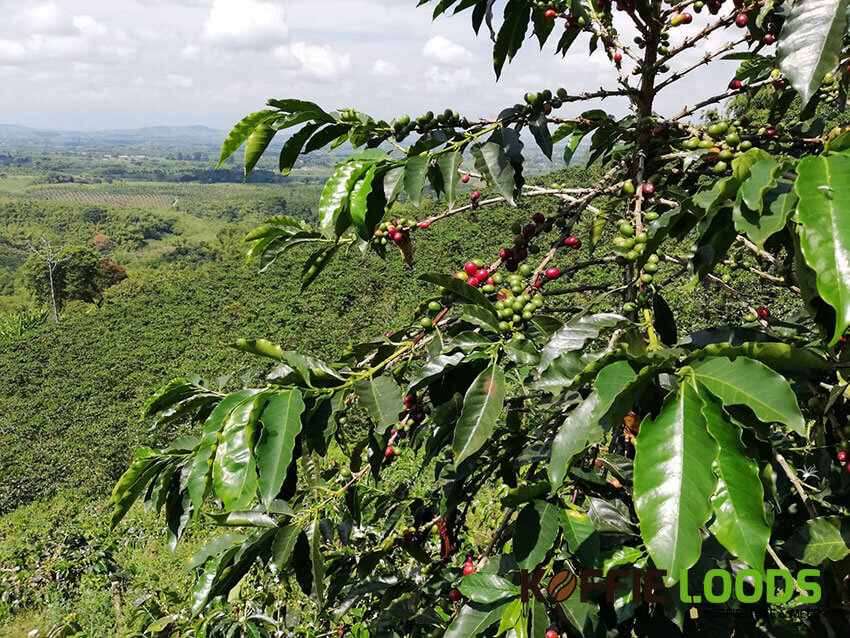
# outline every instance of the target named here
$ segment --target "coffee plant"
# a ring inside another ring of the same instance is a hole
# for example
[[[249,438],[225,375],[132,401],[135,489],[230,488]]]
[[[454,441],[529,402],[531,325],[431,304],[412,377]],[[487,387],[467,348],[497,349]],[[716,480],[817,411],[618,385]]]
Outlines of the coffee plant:
[[[610,61],[612,85],[594,91],[542,88],[490,119],[472,119],[450,110],[381,121],[353,109],[330,112],[307,100],[276,99],[238,123],[222,145],[222,163],[245,143],[245,169],[250,174],[278,132],[299,127],[283,144],[278,167],[287,174],[301,155],[348,142],[356,153],[336,167],[321,194],[317,226],[278,215],[249,235],[249,256],[264,272],[296,245],[313,249],[302,270],[306,287],[347,250],[358,249],[415,265],[415,239],[445,219],[506,203],[517,208],[498,255],[458,255],[457,273],[417,272],[432,289],[409,328],[352,346],[335,361],[323,361],[262,340],[242,340],[232,345],[277,366],[258,387],[219,393],[198,377],[175,379],[149,399],[144,413],[161,424],[193,418],[201,431],[162,450],[141,449],[113,492],[115,526],[138,499],[164,514],[168,535],[174,545],[198,516],[229,529],[195,556],[194,606],[183,615],[181,635],[212,635],[226,600],[245,613],[226,623],[228,635],[370,635],[657,636],[663,632],[718,636],[846,636],[850,632],[847,401],[845,333],[850,325],[850,127],[826,128],[821,109],[844,107],[849,77],[846,0],[686,0],[672,6],[649,0],[552,1],[440,0],[432,15],[470,13],[475,32],[490,31],[497,77],[530,36],[570,56],[579,42]],[[528,185],[523,175],[524,145],[532,139],[548,157],[562,140],[568,165],[582,143],[601,178],[579,187]],[[657,94],[719,59],[739,60],[738,71],[717,94],[670,114],[656,109]],[[739,308],[726,322],[681,335],[665,296],[702,287]],[[768,90],[768,118],[697,118],[702,110]],[[568,105],[599,99],[627,104],[625,118],[595,108],[574,116],[558,115]],[[733,287],[732,268],[759,279],[763,295],[755,300]],[[617,273],[613,285],[568,284],[586,269]],[[427,187],[446,204],[437,215],[417,216]],[[712,34],[729,30],[726,44],[696,57]],[[780,313],[765,301],[784,294],[800,303]],[[539,199],[558,202],[550,215],[528,210]],[[590,293],[592,301],[577,307],[557,302]],[[387,482],[402,462],[411,480]]]

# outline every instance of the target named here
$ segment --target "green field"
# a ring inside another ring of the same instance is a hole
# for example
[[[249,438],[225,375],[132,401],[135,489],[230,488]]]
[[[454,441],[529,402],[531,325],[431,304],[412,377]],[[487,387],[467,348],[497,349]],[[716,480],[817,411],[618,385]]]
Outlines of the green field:
[[[12,176],[0,182],[0,197],[67,202],[91,205],[134,207],[162,211],[190,208],[215,202],[260,199],[279,193],[280,186],[264,184],[209,184],[162,182],[124,181],[96,184],[65,183],[61,184],[39,184],[35,178],[30,176]]]

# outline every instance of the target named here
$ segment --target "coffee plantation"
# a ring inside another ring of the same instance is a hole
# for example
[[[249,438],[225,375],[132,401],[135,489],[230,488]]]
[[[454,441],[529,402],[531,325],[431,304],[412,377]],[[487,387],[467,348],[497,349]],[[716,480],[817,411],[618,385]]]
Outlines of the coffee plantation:
[[[196,582],[191,609],[160,624],[173,635],[625,636],[694,635],[842,636],[850,632],[846,334],[850,320],[850,127],[826,127],[822,112],[848,100],[847,2],[843,0],[660,2],[645,0],[547,2],[476,0],[420,1],[438,15],[470,15],[474,31],[490,33],[496,76],[532,36],[542,45],[556,38],[558,54],[605,56],[610,64],[610,87],[580,92],[554,87],[534,90],[493,118],[474,119],[449,110],[383,121],[350,108],[331,112],[308,100],[276,98],[238,123],[222,145],[222,164],[243,145],[249,174],[279,132],[294,130],[280,152],[279,169],[288,174],[301,155],[349,143],[355,153],[335,167],[321,194],[317,225],[277,215],[248,235],[248,258],[271,280],[295,246],[312,251],[302,269],[305,289],[351,249],[404,261],[432,290],[409,327],[350,346],[334,360],[321,360],[260,339],[239,339],[231,346],[276,365],[263,383],[226,392],[197,377],[172,379],[150,398],[144,414],[161,425],[192,419],[197,432],[162,449],[141,448],[112,493],[114,527],[139,499],[161,513],[172,546],[199,517],[219,524],[222,533],[191,560]],[[417,270],[418,239],[452,216],[480,216],[501,203],[517,207],[497,254],[457,254],[455,273]],[[529,573],[578,575],[587,569],[661,570],[665,602],[650,602],[625,585],[609,601],[603,591],[540,599],[523,595]],[[599,179],[577,186],[525,182],[523,150],[532,139],[547,156],[564,140],[567,165],[584,143]],[[724,57],[740,61],[737,72],[717,94],[670,114],[656,107],[657,93]],[[736,305],[736,320],[681,332],[668,300],[701,288]],[[818,603],[792,577],[790,601],[770,604],[750,590],[767,570],[820,570]],[[746,597],[706,605],[687,597],[712,569],[730,573]],[[704,109],[769,91],[767,118],[698,116]],[[600,98],[629,108],[624,118],[596,108],[571,117],[558,112]],[[733,287],[732,268],[757,276],[764,294],[758,300]],[[383,477],[402,458],[416,478],[388,489]],[[442,210],[415,216],[429,189],[445,202]],[[727,43],[692,60],[711,35],[728,29]],[[792,294],[800,311],[775,310],[766,300]],[[602,283],[574,283],[589,268],[611,273]],[[529,214],[528,201],[554,201],[552,212]],[[293,622],[292,601],[309,601]],[[243,611],[236,619],[222,610],[227,603]]]

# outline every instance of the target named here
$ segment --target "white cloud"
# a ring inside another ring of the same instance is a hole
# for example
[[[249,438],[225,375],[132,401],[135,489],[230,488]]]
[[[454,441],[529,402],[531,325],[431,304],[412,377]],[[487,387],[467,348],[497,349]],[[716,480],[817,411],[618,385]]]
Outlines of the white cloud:
[[[450,69],[437,66],[432,66],[426,69],[424,75],[430,92],[454,92],[459,89],[467,88],[480,85],[481,81],[470,66]]]
[[[21,43],[9,40],[0,40],[0,63],[6,63],[8,64],[15,63],[26,58],[26,49]]]
[[[423,49],[423,55],[444,64],[459,64],[470,61],[474,58],[473,53],[463,46],[456,43],[443,36],[439,35],[433,37],[427,41]]]
[[[181,88],[189,88],[193,87],[194,83],[192,78],[184,75],[176,74],[169,74],[166,76],[166,80],[169,86]]]
[[[0,63],[34,66],[47,63],[56,64],[72,64],[76,62],[109,62],[126,57],[134,52],[134,47],[129,36],[121,29],[110,29],[90,15],[73,15],[61,13],[55,5],[49,4],[26,9],[12,17],[12,22],[20,26],[19,30],[0,39]]]
[[[316,46],[301,42],[295,42],[288,48],[291,55],[301,63],[301,73],[311,78],[322,81],[332,81],[351,69],[351,55],[347,53],[342,54],[335,51],[330,46]]]
[[[181,51],[180,55],[181,59],[186,60],[193,60],[199,57],[201,50],[197,45],[186,45]]]
[[[24,32],[32,34],[51,35],[70,35],[74,34],[74,27],[69,14],[61,9],[55,2],[32,5],[24,8],[16,17],[15,21]]]
[[[254,0],[215,0],[204,28],[204,37],[214,44],[232,49],[267,50],[288,37],[288,31],[282,9],[269,2]]]
[[[383,59],[378,59],[373,63],[371,73],[379,77],[393,77],[401,74],[401,69],[395,63],[387,61]]]

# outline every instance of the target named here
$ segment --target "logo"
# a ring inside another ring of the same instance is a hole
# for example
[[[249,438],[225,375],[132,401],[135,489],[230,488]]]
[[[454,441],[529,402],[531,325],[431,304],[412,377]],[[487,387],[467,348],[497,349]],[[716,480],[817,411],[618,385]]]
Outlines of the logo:
[[[679,573],[679,597],[681,602],[694,605],[704,602],[716,604],[727,603],[733,596],[739,603],[755,603],[763,600],[771,604],[783,604],[789,602],[794,595],[796,585],[803,594],[798,597],[797,603],[818,603],[821,598],[821,588],[816,579],[820,577],[819,569],[801,569],[795,578],[789,570],[769,569],[763,573],[750,569],[741,570],[735,574],[717,568],[707,571],[703,579],[701,592],[691,592],[687,569]],[[669,599],[665,582],[667,571],[656,569],[611,569],[606,573],[599,569],[584,569],[577,576],[568,570],[562,570],[554,574],[545,588],[549,601],[564,602],[578,589],[581,601],[586,603],[594,592],[603,590],[605,602],[613,603],[620,592],[631,591],[632,600],[653,603],[664,603]],[[545,570],[539,569],[532,574],[527,570],[521,570],[521,601],[526,604],[532,597],[543,604],[548,600],[541,590],[541,582],[546,574]]]

